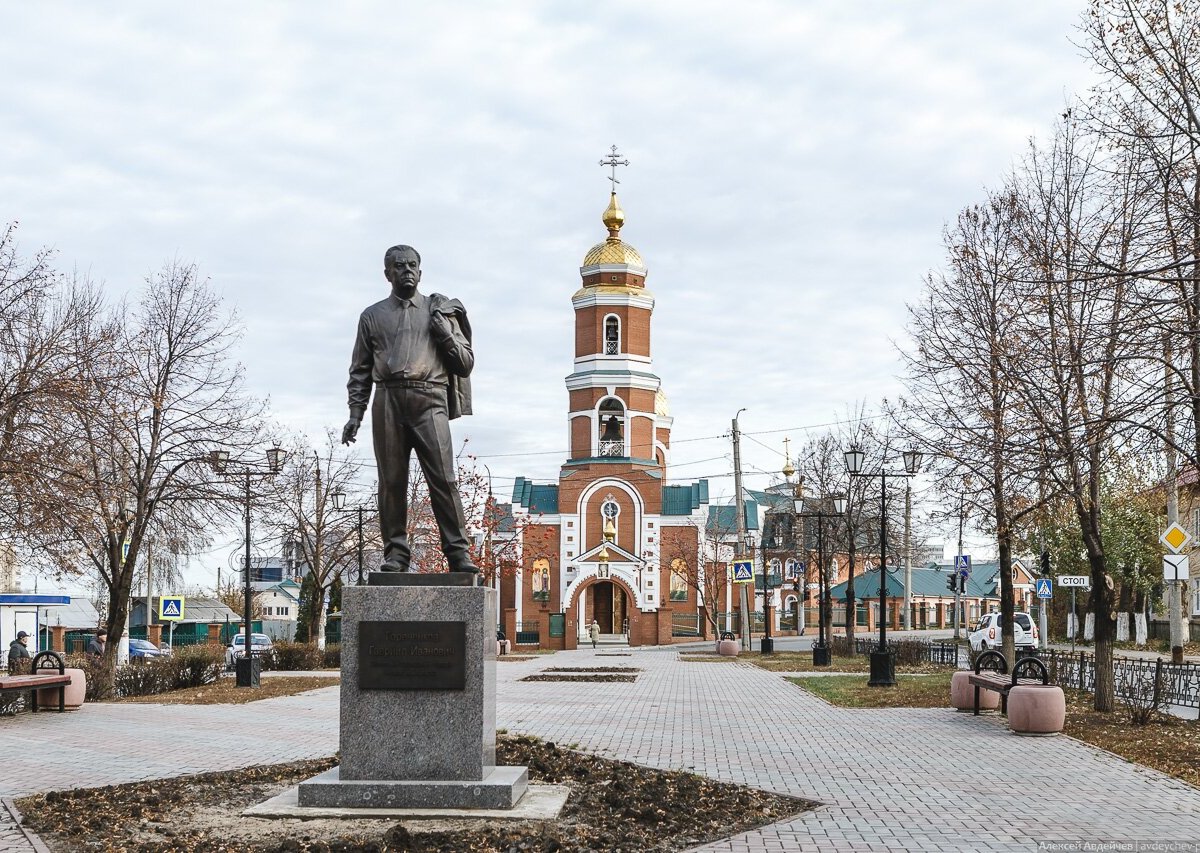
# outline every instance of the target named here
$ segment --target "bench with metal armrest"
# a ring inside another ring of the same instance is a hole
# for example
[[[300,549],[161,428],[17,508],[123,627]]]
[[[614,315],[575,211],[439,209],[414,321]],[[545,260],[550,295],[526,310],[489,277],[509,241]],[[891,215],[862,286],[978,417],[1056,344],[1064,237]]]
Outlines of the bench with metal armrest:
[[[51,688],[58,688],[59,712],[65,711],[65,689],[72,681],[72,675],[65,673],[65,665],[61,656],[54,651],[43,651],[33,657],[30,674],[0,675],[0,694],[29,692],[29,703],[31,712],[38,712],[37,692],[42,689]]]
[[[1007,713],[1008,693],[1015,687],[1021,685],[1049,685],[1048,672],[1044,664],[1037,657],[1025,657],[1018,660],[1010,675],[1005,657],[999,651],[989,650],[980,654],[976,661],[973,674],[969,676],[969,681],[974,687],[974,716],[979,714],[981,690],[989,690],[999,693],[1002,698],[1002,712]]]

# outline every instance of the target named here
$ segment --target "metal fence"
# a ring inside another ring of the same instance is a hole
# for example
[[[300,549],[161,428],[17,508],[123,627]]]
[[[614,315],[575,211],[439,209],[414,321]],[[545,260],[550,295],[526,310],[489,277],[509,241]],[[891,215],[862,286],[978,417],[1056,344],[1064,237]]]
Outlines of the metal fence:
[[[959,667],[967,662],[967,655],[960,645],[952,641],[933,641],[921,639],[904,638],[896,640],[887,640],[886,649],[896,653],[899,661],[909,664],[926,663],[939,666]],[[857,655],[865,655],[878,650],[878,640],[868,637],[855,637],[855,650]],[[838,640],[845,642],[844,637],[835,637],[835,647]]]
[[[540,629],[538,621],[522,621],[517,624],[517,628],[516,637],[514,642],[518,645],[536,645],[540,643]]]
[[[672,612],[671,620],[672,624],[672,636],[679,637],[700,637],[700,614],[696,612]]]
[[[1155,706],[1161,704],[1197,709],[1200,718],[1200,663],[1172,664],[1160,658],[1154,661],[1138,658],[1114,656],[1114,693],[1122,699],[1143,701],[1152,695]],[[1051,682],[1063,687],[1095,692],[1095,655],[1085,652],[1074,653],[1050,649],[1037,655],[1046,665]]]

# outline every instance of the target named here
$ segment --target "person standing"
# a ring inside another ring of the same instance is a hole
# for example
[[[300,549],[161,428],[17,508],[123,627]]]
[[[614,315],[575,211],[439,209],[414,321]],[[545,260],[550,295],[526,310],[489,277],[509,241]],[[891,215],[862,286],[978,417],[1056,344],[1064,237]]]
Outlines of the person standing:
[[[593,648],[596,649],[599,637],[600,637],[600,627],[597,621],[593,619],[588,631]]]
[[[27,648],[29,634],[21,630],[10,644],[8,655],[7,666],[10,674],[22,674],[30,665],[26,662],[31,660],[31,656]]]
[[[103,657],[106,648],[107,630],[102,627],[93,638],[89,642],[87,646],[86,651],[89,656],[98,658]]]
[[[451,572],[479,573],[470,555],[465,516],[459,493],[449,420],[472,413],[469,377],[474,365],[470,328],[462,302],[434,293],[427,297],[416,291],[421,278],[420,255],[410,246],[396,245],[385,252],[385,275],[393,287],[391,296],[365,309],[360,317],[347,385],[350,417],[342,432],[342,444],[353,444],[367,407],[371,403],[374,448],[379,473],[378,502],[384,549],[382,572],[410,572],[411,549],[408,539],[409,460],[414,449],[424,475],[445,556]]]

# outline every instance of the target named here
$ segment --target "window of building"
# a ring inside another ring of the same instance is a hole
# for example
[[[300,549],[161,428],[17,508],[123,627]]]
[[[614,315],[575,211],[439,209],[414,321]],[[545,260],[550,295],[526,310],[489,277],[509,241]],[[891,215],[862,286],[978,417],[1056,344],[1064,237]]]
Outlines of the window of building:
[[[625,455],[624,432],[625,411],[622,402],[616,398],[610,397],[602,400],[598,407],[599,429],[599,445],[597,455],[601,457],[621,457]]]
[[[1200,616],[1200,581],[1194,580],[1192,581],[1193,593],[1193,598],[1192,615],[1196,616]]]
[[[615,355],[620,353],[620,323],[619,318],[615,315],[609,315],[605,318],[604,325],[604,353],[607,355]]]
[[[1196,508],[1192,510],[1192,533],[1193,537],[1200,539],[1200,508]]]

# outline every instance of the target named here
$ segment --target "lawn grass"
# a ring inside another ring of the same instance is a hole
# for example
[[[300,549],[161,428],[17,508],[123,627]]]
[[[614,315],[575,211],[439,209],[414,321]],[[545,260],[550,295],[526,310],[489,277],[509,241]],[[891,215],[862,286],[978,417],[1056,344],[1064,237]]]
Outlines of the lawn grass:
[[[281,676],[262,678],[258,688],[238,688],[234,677],[224,677],[212,684],[152,695],[123,697],[109,701],[123,703],[162,704],[191,704],[198,705],[221,704],[242,704],[257,700],[287,696],[340,684],[340,677],[322,676]]]
[[[796,677],[787,679],[828,702],[838,706],[856,708],[923,708],[948,707],[952,670],[944,669],[928,675],[898,675],[896,687],[867,687],[867,679],[860,675],[804,677]]]
[[[737,657],[723,656],[711,652],[681,653],[680,660],[690,662],[742,661],[773,672],[823,672],[868,673],[870,669],[869,657],[865,655],[850,657],[834,656],[829,667],[813,667],[811,651],[795,652],[778,652],[768,655],[763,655],[757,652],[744,652]],[[896,669],[897,673],[935,673],[947,671],[945,667],[928,664],[913,665],[897,664]]]

